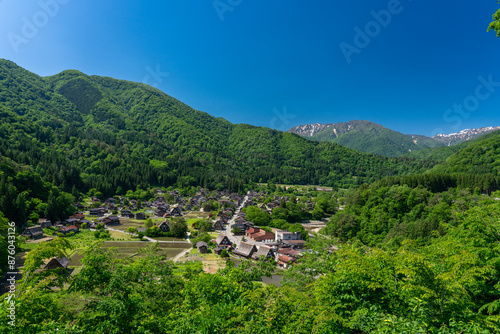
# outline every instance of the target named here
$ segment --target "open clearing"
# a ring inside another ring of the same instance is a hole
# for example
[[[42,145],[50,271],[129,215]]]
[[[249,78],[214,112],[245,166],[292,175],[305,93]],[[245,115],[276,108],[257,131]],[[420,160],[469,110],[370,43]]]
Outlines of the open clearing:
[[[137,255],[139,249],[144,248],[153,244],[154,243],[142,241],[110,241],[103,243],[102,247],[107,248],[116,248],[116,254],[117,258],[124,258]],[[158,254],[163,254],[169,259],[171,259],[184,250],[192,246],[188,243],[182,243],[178,242],[174,243],[162,242],[158,244],[162,251]],[[81,266],[81,260],[83,256],[80,249],[75,251],[71,256],[70,266]]]

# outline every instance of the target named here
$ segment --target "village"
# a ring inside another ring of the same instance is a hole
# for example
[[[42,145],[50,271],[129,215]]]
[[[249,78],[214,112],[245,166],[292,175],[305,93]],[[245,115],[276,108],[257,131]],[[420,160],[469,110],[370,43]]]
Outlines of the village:
[[[157,188],[153,200],[142,201],[121,196],[103,199],[93,196],[86,200],[81,197],[75,206],[78,211],[66,219],[53,223],[48,219],[40,218],[37,225],[25,229],[22,235],[27,239],[27,243],[39,243],[59,237],[74,238],[80,233],[93,233],[97,239],[105,237],[105,243],[111,245],[113,240],[120,240],[116,243],[124,253],[130,257],[140,246],[137,241],[158,242],[164,248],[169,259],[179,262],[202,260],[207,272],[212,272],[222,266],[225,258],[246,259],[253,261],[270,261],[276,264],[277,269],[288,269],[307,251],[306,240],[314,231],[306,231],[301,224],[299,232],[267,226],[260,226],[247,217],[246,211],[251,207],[256,211],[271,216],[273,209],[285,206],[290,200],[290,196],[271,195],[263,191],[248,191],[246,195],[221,191],[210,191],[202,188],[191,196],[181,195],[178,190],[167,191]],[[47,259],[46,268],[53,268],[56,263],[61,268],[79,267],[79,255],[76,251],[71,258],[57,258]],[[314,209],[316,203],[309,198],[301,206],[304,213]],[[173,233],[176,225],[186,225],[185,233]],[[323,222],[319,221],[320,225],[313,225],[318,230]],[[114,238],[109,238],[111,232]]]

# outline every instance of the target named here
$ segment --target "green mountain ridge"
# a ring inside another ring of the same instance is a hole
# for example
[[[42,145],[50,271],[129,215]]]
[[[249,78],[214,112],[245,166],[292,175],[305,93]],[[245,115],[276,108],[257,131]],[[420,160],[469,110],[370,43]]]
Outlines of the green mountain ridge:
[[[270,181],[299,184],[314,184],[345,188],[352,187],[387,176],[405,175],[427,170],[436,163],[409,159],[389,159],[355,151],[335,144],[311,142],[296,135],[244,124],[235,124],[194,109],[155,88],[142,84],[105,77],[89,76],[75,70],[68,70],[56,75],[42,78],[6,60],[0,60],[0,111],[2,118],[0,129],[0,154],[22,165],[28,165],[45,180],[68,192],[81,191],[95,188],[107,195],[153,185],[199,186],[238,191],[248,182]]]
[[[470,146],[480,142],[491,138],[496,137],[500,134],[500,131],[493,131],[495,132],[488,133],[480,137],[451,146],[445,146],[433,148],[422,149],[422,150],[410,152],[406,154],[402,155],[402,157],[433,160],[435,161],[442,162],[446,161],[447,158],[456,153]]]
[[[406,135],[396,131],[386,128],[381,125],[368,121],[360,120],[340,123],[321,125],[309,125],[292,128],[287,132],[296,133],[313,141],[326,142],[331,142],[360,151],[384,156],[393,157],[400,156],[411,151],[420,150],[424,148],[444,146],[445,145],[429,137],[414,135]],[[318,132],[313,128],[318,127]]]

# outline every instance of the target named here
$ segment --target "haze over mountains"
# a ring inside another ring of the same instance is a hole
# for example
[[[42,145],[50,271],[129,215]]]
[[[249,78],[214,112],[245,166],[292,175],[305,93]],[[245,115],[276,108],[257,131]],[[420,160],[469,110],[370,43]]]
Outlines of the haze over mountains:
[[[500,127],[485,127],[477,129],[467,129],[458,133],[448,134],[440,134],[430,137],[419,135],[408,135],[386,128],[381,125],[371,122],[362,120],[358,121],[354,120],[349,122],[325,124],[309,124],[298,126],[288,130],[287,132],[294,133],[314,141],[325,142],[333,142],[359,151],[391,157],[400,156],[407,153],[427,148],[434,148],[442,146],[451,146],[459,144],[466,141],[474,139],[486,134],[500,129]]]

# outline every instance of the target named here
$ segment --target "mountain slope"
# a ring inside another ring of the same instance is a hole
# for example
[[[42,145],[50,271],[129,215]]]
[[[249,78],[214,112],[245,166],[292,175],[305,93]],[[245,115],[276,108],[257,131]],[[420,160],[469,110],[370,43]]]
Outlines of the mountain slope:
[[[351,121],[346,123],[326,124],[318,124],[299,126],[291,129],[286,132],[295,133],[315,141],[325,141],[332,142],[354,149],[364,152],[376,154],[390,157],[399,156],[408,152],[428,147],[436,147],[444,145],[430,138],[423,136],[416,136],[406,135],[386,128],[378,124],[367,121]]]
[[[0,153],[18,163],[30,166],[46,180],[66,191],[96,189],[110,196],[131,189],[156,185],[199,186],[238,191],[248,182],[271,181],[286,183],[327,185],[337,187],[351,187],[386,176],[411,174],[432,167],[433,163],[404,159],[389,159],[358,152],[335,144],[312,142],[293,134],[241,124],[235,125],[225,120],[194,109],[158,90],[147,85],[104,77],[86,75],[73,69],[53,76],[42,78],[21,68],[9,61],[0,60],[0,112],[2,116],[0,127]]]
[[[453,146],[464,142],[469,141],[482,136],[491,132],[500,130],[500,127],[495,127],[489,126],[491,127],[486,127],[475,129],[465,129],[458,133],[448,134],[439,134],[432,137],[433,139],[438,141],[448,146]]]
[[[444,163],[437,165],[428,172],[437,173],[458,173],[481,174],[489,173],[497,176],[500,172],[500,131],[492,133],[486,138],[480,137],[466,147],[448,157]]]
[[[477,138],[462,142],[453,146],[445,146],[434,148],[430,148],[424,149],[417,151],[413,151],[403,155],[401,157],[424,159],[432,160],[436,161],[443,162],[452,155],[470,146],[483,141],[500,135],[500,130],[485,134]]]

